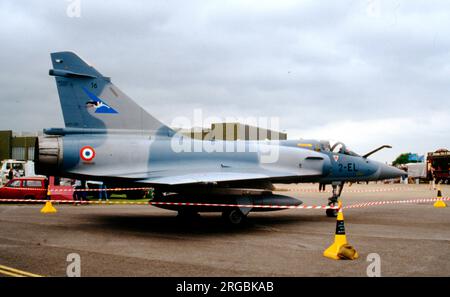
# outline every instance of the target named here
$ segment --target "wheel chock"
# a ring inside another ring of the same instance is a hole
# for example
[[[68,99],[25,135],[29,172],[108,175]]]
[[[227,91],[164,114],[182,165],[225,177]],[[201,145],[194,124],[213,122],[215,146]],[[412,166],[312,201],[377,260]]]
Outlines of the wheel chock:
[[[351,260],[357,259],[359,256],[355,249],[350,245],[348,243],[346,237],[345,231],[344,218],[342,210],[342,204],[339,200],[339,208],[337,218],[335,237],[334,243],[323,252],[324,256],[331,259],[338,260],[346,259]]]
[[[436,208],[446,208],[447,206],[447,204],[442,200],[438,200],[432,205]]]
[[[437,197],[438,200],[432,205],[436,208],[443,208],[447,207],[447,205],[442,199],[442,193],[440,189],[441,188],[438,188]]]
[[[42,213],[55,213],[57,212],[56,208],[52,205],[51,201],[47,201],[45,204],[45,206],[39,211]]]
[[[338,256],[342,259],[353,260],[353,259],[357,259],[359,256],[357,252],[354,247],[348,244],[346,244],[340,247]]]
[[[40,211],[42,213],[56,213],[57,211],[55,207],[53,207],[52,203],[50,199],[51,199],[51,194],[50,190],[48,190],[47,195],[48,202],[47,200],[44,206]]]

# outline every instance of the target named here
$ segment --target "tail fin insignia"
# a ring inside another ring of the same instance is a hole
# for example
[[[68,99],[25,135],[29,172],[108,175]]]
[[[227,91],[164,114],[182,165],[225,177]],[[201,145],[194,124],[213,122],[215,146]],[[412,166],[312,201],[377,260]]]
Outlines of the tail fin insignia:
[[[86,104],[87,108],[94,107],[95,109],[95,113],[110,114],[117,114],[118,112],[107,104],[107,103],[103,101],[98,97],[94,94],[90,92],[85,88],[83,87],[84,92],[85,92],[92,101],[90,101],[86,102]]]

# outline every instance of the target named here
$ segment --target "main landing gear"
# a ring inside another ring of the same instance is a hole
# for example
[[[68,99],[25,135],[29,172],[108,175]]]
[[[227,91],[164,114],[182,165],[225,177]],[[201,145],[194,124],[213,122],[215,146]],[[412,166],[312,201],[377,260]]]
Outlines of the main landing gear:
[[[338,204],[338,200],[342,192],[342,191],[344,184],[343,182],[338,182],[340,183],[332,183],[332,196],[327,200],[329,201],[328,204],[330,206],[335,206]],[[336,209],[327,209],[326,211],[326,215],[329,217],[336,217],[338,212],[338,210]]]
[[[239,208],[231,208],[231,209],[223,211],[222,213],[222,217],[227,224],[234,226],[242,225],[245,221],[247,217],[247,215],[242,212]]]

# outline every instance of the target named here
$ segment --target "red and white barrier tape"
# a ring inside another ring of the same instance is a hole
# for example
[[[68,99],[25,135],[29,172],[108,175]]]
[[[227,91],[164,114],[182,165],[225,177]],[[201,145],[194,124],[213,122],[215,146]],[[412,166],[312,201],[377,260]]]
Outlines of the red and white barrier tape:
[[[217,207],[228,207],[249,208],[272,209],[338,209],[338,206],[312,205],[308,206],[304,205],[275,205],[241,204],[231,204],[211,203],[207,203],[185,202],[150,202],[150,204],[155,205],[181,206],[194,206]]]
[[[153,201],[145,202],[135,201],[137,202],[129,201],[86,201],[64,200],[48,200],[40,199],[42,200],[26,199],[0,199],[0,202],[36,203],[44,203],[50,201],[53,203],[80,204],[98,204],[102,205],[109,204],[119,204],[123,205],[127,204],[132,205],[157,205],[180,206],[193,206],[216,207],[231,207],[248,208],[271,209],[326,209],[338,209],[338,206],[312,205],[300,205],[296,206],[278,205],[269,205],[235,204],[209,203],[185,202],[159,202]],[[360,208],[392,204],[412,204],[432,202],[439,200],[450,201],[450,197],[443,197],[441,198],[415,199],[403,200],[395,200],[377,201],[360,203],[344,206],[345,209]]]
[[[140,190],[144,191],[151,190],[154,188],[148,187],[144,187],[122,188],[108,188],[104,189],[98,188],[85,188],[79,189],[71,188],[67,189],[50,188],[51,193],[56,192],[72,192],[76,191],[85,192],[110,191],[135,191]],[[349,189],[344,188],[343,193],[368,193],[385,192],[408,191],[423,191],[423,189],[410,188],[404,187],[394,187],[396,188],[380,189],[369,189],[355,190]],[[274,191],[281,191],[309,193],[332,193],[332,190],[320,191],[317,189],[306,188],[302,189],[285,189],[281,188]],[[38,188],[18,187],[12,189],[17,190],[46,191],[48,189]]]
[[[98,188],[88,189],[90,188],[78,189],[64,189],[50,188],[51,194],[52,192],[77,191],[86,192],[105,191],[133,191],[140,190],[144,191],[148,190],[152,190],[154,188],[146,187],[135,187],[133,188],[108,188],[102,189]]]
[[[92,200],[94,201],[90,201],[82,200],[84,201],[70,200],[60,200],[32,199],[4,199],[0,198],[0,203],[3,202],[7,202],[28,203],[45,203],[49,201],[53,203],[72,204],[139,204],[143,204],[148,205],[149,203],[148,201],[144,202],[138,201],[101,201],[103,200],[98,201]]]
[[[440,198],[436,198],[420,199],[400,200],[394,200],[376,201],[360,203],[359,203],[342,207],[346,209],[357,208],[361,208],[373,206],[387,205],[390,204],[412,204],[423,203],[434,202],[438,200],[449,201],[450,201],[450,197],[444,197]]]
[[[108,188],[104,189],[96,188],[89,189],[91,188],[75,189],[67,189],[49,188],[50,193],[67,192],[87,192],[108,191],[132,191],[141,190],[145,191],[147,190],[151,190],[154,188],[146,187],[138,187],[134,188]],[[47,189],[43,188],[37,188],[17,187],[12,187],[9,189],[18,190],[24,190],[39,191],[43,191],[47,192]]]
[[[403,187],[394,187],[396,188],[378,189],[370,189],[354,190],[346,188],[343,189],[343,193],[365,193],[382,192],[386,192],[407,191],[423,191],[423,189],[419,189]],[[286,189],[290,192],[295,192],[314,193],[332,193],[332,190],[319,191],[318,189],[305,188],[303,189]],[[278,189],[276,190],[282,191],[286,191],[286,190],[282,189]]]
[[[30,203],[44,203],[50,201],[53,203],[80,204],[123,204],[136,204],[141,205],[145,204],[156,205],[183,206],[194,206],[217,207],[228,207],[251,208],[278,209],[338,209],[338,206],[312,206],[300,205],[296,206],[276,205],[271,205],[233,204],[211,203],[184,202],[144,202],[136,201],[138,202],[128,201],[87,201],[65,200],[51,200],[39,199],[41,200],[33,199],[0,199],[0,202],[7,202]]]

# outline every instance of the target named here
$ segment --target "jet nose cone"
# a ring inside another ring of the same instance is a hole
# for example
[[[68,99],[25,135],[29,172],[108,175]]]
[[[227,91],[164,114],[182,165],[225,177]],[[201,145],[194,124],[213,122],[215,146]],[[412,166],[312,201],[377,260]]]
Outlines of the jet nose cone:
[[[388,179],[395,178],[403,176],[405,176],[407,173],[404,171],[395,167],[383,164],[382,163],[380,170],[380,174],[379,179]]]

